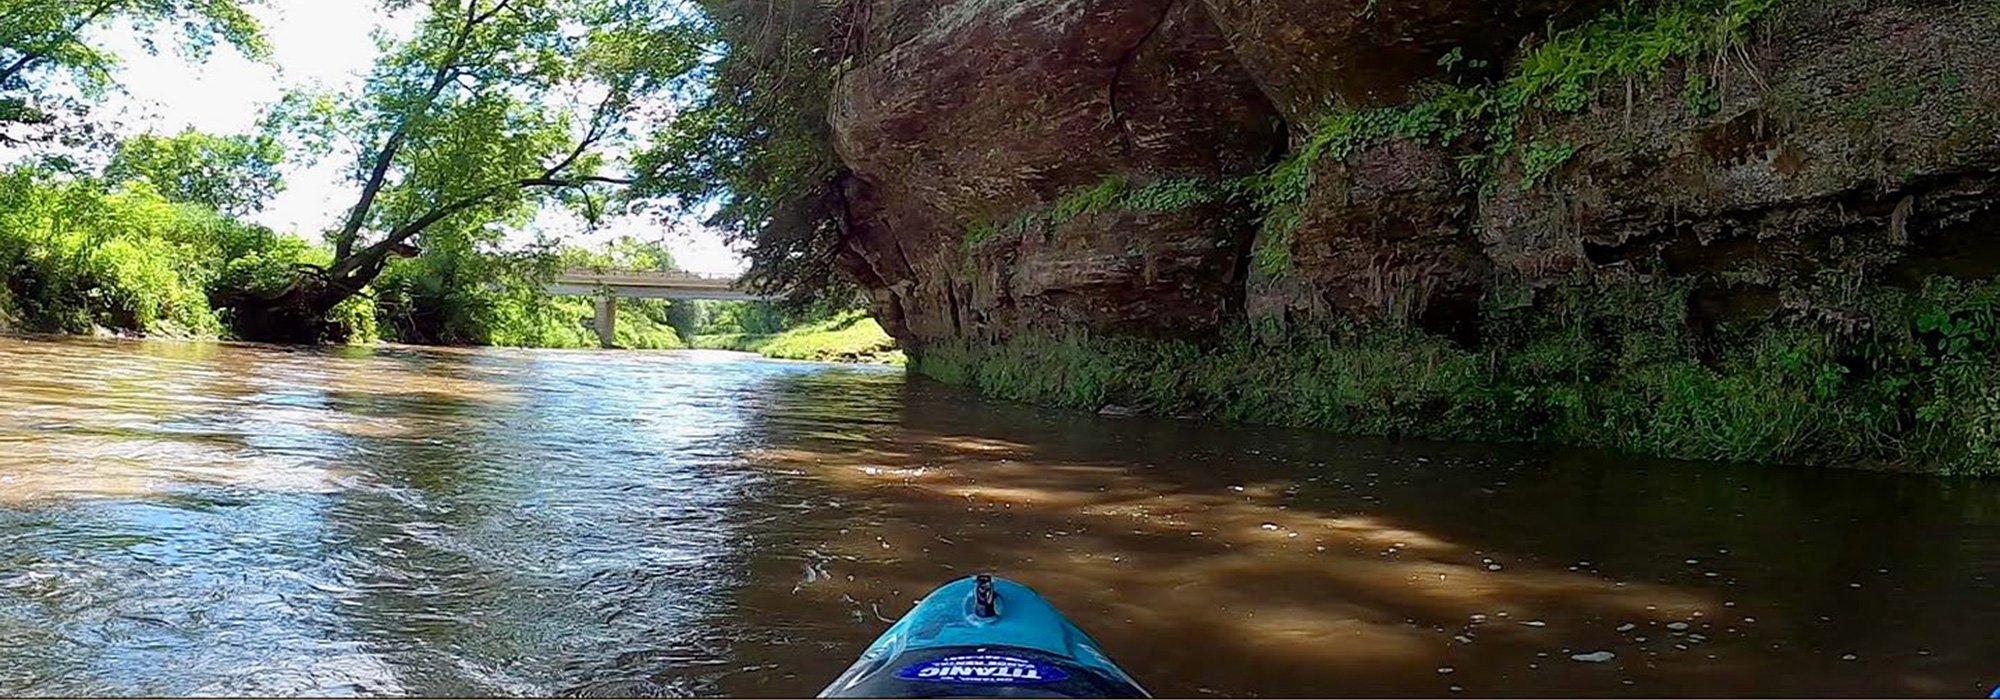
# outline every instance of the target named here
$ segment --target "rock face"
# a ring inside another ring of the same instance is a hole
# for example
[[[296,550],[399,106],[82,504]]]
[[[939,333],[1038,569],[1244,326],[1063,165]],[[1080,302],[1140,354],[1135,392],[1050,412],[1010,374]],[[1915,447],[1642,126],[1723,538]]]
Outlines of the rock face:
[[[1210,176],[1245,174],[1261,167],[1283,148],[1281,123],[1248,76],[1235,69],[1224,38],[1196,4],[1171,0],[1108,2],[1084,0],[887,0],[867,4],[862,51],[835,86],[831,119],[836,148],[851,171],[847,188],[854,255],[894,333],[907,340],[990,336],[1022,329],[1056,329],[1077,325],[1138,330],[1210,327],[1239,313],[1242,284],[1235,274],[1251,228],[1220,210],[1198,210],[1151,216],[1107,216],[1075,221],[1046,234],[977,247],[966,232],[1113,176],[1167,173]]]
[[[1594,0],[1202,0],[1212,19],[1230,38],[1237,59],[1286,118],[1299,128],[1311,128],[1314,120],[1332,108],[1392,104],[1408,99],[1414,86],[1437,73],[1438,59],[1456,49],[1469,59],[1496,63],[1530,33],[1543,28],[1549,20],[1590,13],[1614,3]]]
[[[1314,176],[1297,228],[1282,245],[1290,249],[1289,261],[1320,308],[1287,308],[1288,315],[1312,318],[1326,315],[1326,309],[1351,317],[1421,323],[1438,331],[1475,312],[1486,265],[1473,238],[1464,234],[1475,214],[1456,163],[1445,150],[1404,141],[1395,141],[1358,152],[1344,161],[1329,159],[1313,164]]]
[[[1783,284],[1791,277],[1839,262],[1886,262],[1916,237],[1946,233],[1958,222],[1994,204],[2000,154],[2000,64],[1978,58],[2000,49],[2000,19],[1991,4],[1835,2],[1808,5],[1769,25],[1753,52],[1711,65],[1677,66],[1662,82],[1683,86],[1692,70],[1714,85],[1713,115],[1691,115],[1680,90],[1638,92],[1632,103],[1547,123],[1540,137],[1579,145],[1578,153],[1552,187],[1533,192],[1507,187],[1481,207],[1482,241],[1497,265],[1530,278],[1578,270],[1594,272],[1660,258],[1669,272],[1724,271],[1762,287]]]
[[[1383,139],[1313,162],[1296,227],[1273,239],[1251,197],[1222,184],[1278,164],[1330,113],[1406,103],[1440,81],[1485,80],[1508,70],[1552,28],[1588,21],[1625,3],[1573,0],[848,0],[855,30],[830,100],[835,146],[848,171],[841,191],[847,222],[842,265],[872,293],[878,317],[907,345],[1069,332],[1201,337],[1248,319],[1374,318],[1451,331],[1465,324],[1494,285],[1649,272],[1705,276],[1713,290],[1770,292],[1804,284],[1826,267],[1884,270],[1909,265],[2000,201],[2000,68],[2000,7],[1987,2],[1833,0],[1781,4],[1740,46],[1600,90],[1583,108],[1523,116],[1518,141],[1561,146],[1566,158],[1527,164],[1517,148],[1478,181],[1462,165],[1468,147],[1448,139]],[[1172,178],[1213,184],[1211,195],[1182,206],[1086,210],[993,229],[1109,180],[1140,184]],[[1283,275],[1260,269],[1252,260],[1267,248],[1287,259]]]

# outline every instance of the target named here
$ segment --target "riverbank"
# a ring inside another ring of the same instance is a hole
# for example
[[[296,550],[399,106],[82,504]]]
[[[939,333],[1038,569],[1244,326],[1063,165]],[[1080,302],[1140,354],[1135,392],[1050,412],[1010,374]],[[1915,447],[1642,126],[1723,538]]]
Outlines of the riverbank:
[[[277,297],[301,279],[323,272],[335,253],[321,242],[264,227],[204,203],[174,200],[147,182],[64,175],[47,168],[19,165],[0,170],[0,328],[19,332],[227,339],[258,337],[256,323],[247,324],[229,301]],[[664,243],[627,237],[588,249],[571,246],[507,250],[440,244],[394,260],[362,292],[332,308],[312,335],[318,341],[563,348],[596,348],[600,341],[591,329],[594,310],[588,298],[552,296],[546,292],[548,278],[563,268],[675,269],[675,263]],[[680,302],[627,299],[617,316],[616,344],[633,349],[677,349],[692,326],[676,316]]]
[[[2000,568],[2000,483],[1658,462],[1587,451],[1344,439],[1332,435],[1154,420],[1095,420],[991,401],[889,372],[687,353],[613,354],[476,349],[306,352],[269,345],[0,339],[0,401],[16,419],[0,423],[0,559],[33,585],[6,586],[0,697],[175,697],[221,693],[294,697],[360,694],[459,697],[812,696],[865,648],[885,618],[957,572],[994,569],[1063,595],[1077,622],[1160,697],[1380,696],[1525,695],[1552,697],[1954,697],[1990,687],[2000,643],[1984,622],[2000,614],[1991,586]],[[664,639],[699,639],[672,663],[634,652]],[[504,643],[459,643],[449,630],[505,630]],[[330,643],[408,650],[360,660]],[[1272,654],[1273,620],[1284,638],[1315,640]],[[588,601],[550,604],[556,590],[587,592]],[[1197,650],[1157,639],[1212,637]],[[1616,656],[1599,664],[1569,659],[1603,650]]]
[[[696,349],[729,350],[756,353],[772,359],[901,365],[907,360],[893,340],[867,312],[857,310],[842,313],[832,318],[772,334],[721,334],[697,335],[689,338],[689,346]]]
[[[1825,308],[1699,329],[1710,321],[1689,317],[1687,289],[1591,285],[1566,288],[1561,299],[1518,309],[1487,309],[1474,346],[1407,328],[1364,326],[1259,334],[1240,328],[1213,344],[1109,337],[1022,337],[997,345],[958,343],[925,348],[912,359],[916,372],[1003,398],[1093,411],[1114,404],[1156,414],[1316,429],[1354,435],[1588,446],[1650,456],[1713,461],[1906,469],[1953,475],[2000,475],[2000,326],[2000,280],[1972,283],[1936,277],[1917,290],[1872,288],[1839,314]]]

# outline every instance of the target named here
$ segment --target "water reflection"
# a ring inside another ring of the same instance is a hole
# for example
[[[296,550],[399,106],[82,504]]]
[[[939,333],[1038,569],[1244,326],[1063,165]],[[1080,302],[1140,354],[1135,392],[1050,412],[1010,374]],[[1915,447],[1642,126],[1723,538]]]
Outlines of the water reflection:
[[[1997,486],[1886,475],[1645,463],[1591,453],[1393,444],[1165,421],[1100,419],[983,401],[886,371],[758,361],[732,355],[375,349],[297,350],[199,344],[0,340],[0,694],[537,695],[811,695],[930,586],[975,570],[997,570],[1041,588],[1161,694],[1481,695],[1966,694],[2000,676],[2000,645],[1985,635],[2000,619],[1987,579],[2000,575]]]

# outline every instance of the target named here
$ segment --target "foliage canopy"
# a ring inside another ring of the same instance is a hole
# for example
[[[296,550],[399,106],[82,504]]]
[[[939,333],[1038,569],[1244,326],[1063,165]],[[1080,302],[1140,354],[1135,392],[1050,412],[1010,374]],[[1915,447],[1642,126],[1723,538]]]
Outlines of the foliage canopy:
[[[279,169],[285,153],[275,139],[264,136],[217,136],[190,130],[173,136],[144,135],[123,139],[117,146],[104,175],[113,182],[145,181],[170,200],[199,204],[229,215],[241,216],[256,211],[283,188]]]
[[[840,55],[825,45],[836,4],[805,0],[701,0],[717,50],[702,72],[705,88],[690,107],[677,113],[661,130],[652,146],[635,156],[646,176],[630,193],[645,206],[673,213],[701,215],[749,257],[745,282],[762,291],[785,294],[796,308],[844,295],[852,287],[836,273],[845,210],[839,161],[833,150],[826,120],[828,96]]]
[[[699,64],[706,36],[698,17],[671,0],[387,0],[386,8],[417,13],[416,27],[409,37],[383,40],[383,55],[359,89],[346,93],[294,92],[278,109],[273,122],[308,154],[352,156],[357,198],[328,234],[335,254],[327,267],[309,270],[280,298],[237,299],[234,304],[271,317],[272,332],[282,334],[358,293],[381,274],[392,259],[414,255],[428,247],[469,250],[498,239],[507,226],[523,226],[545,205],[568,206],[594,219],[617,191],[637,180],[623,155],[647,143],[642,125],[651,114],[667,108]]]
[[[156,52],[163,37],[192,62],[206,59],[218,45],[229,45],[253,58],[266,57],[269,49],[260,24],[249,9],[263,4],[264,0],[0,0],[0,144],[65,136],[63,128],[76,129],[77,124],[57,124],[59,112],[80,113],[86,106],[77,96],[62,94],[52,88],[67,79],[84,98],[94,98],[114,86],[115,56],[92,38],[94,32],[119,21],[130,25],[144,48]]]

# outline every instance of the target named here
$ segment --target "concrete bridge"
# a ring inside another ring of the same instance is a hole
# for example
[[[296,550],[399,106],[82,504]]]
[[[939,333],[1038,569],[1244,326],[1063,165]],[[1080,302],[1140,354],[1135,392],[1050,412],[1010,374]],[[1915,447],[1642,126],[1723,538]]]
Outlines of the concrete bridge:
[[[739,278],[728,276],[715,276],[679,271],[643,271],[572,269],[559,273],[547,289],[550,294],[565,296],[596,296],[596,311],[593,325],[604,348],[615,347],[616,300],[620,298],[651,299],[752,301],[767,300],[773,298],[737,289]]]

